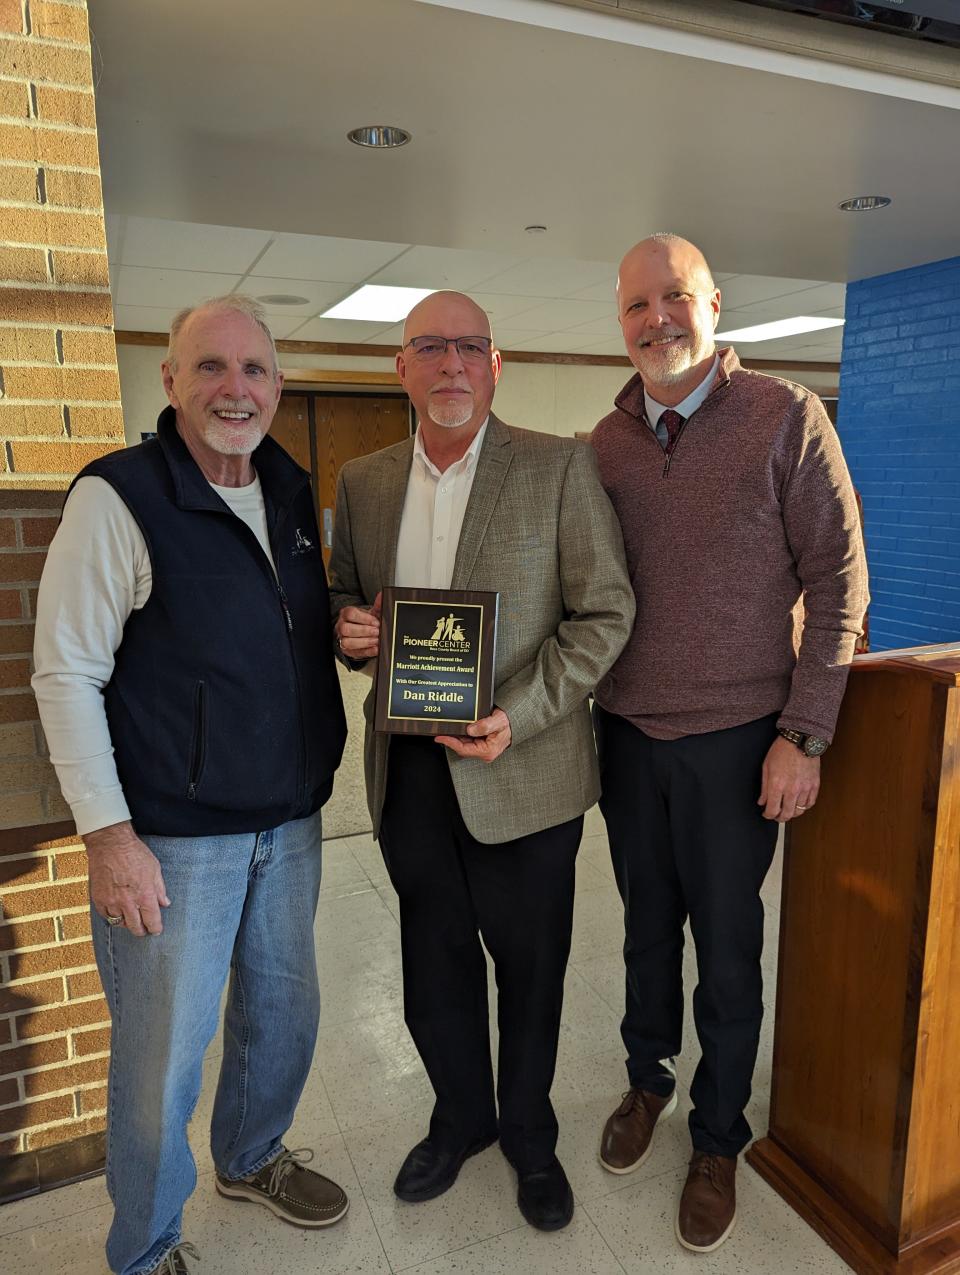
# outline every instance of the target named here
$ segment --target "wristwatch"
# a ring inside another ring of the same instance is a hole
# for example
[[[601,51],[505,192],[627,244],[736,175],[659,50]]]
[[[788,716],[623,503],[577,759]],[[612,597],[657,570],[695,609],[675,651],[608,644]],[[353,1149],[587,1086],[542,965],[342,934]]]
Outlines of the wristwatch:
[[[778,727],[778,734],[793,744],[808,757],[819,757],[829,748],[829,741],[821,737],[802,733],[794,730]]]

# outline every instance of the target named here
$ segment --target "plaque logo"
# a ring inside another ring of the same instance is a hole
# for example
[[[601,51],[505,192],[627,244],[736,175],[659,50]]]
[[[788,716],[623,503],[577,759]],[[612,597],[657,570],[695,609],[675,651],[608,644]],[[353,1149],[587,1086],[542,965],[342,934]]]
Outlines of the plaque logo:
[[[402,639],[402,645],[420,647],[435,651],[454,651],[461,655],[469,654],[473,644],[463,631],[462,624],[465,618],[452,612],[442,613],[437,617],[431,637],[415,637],[405,633]]]

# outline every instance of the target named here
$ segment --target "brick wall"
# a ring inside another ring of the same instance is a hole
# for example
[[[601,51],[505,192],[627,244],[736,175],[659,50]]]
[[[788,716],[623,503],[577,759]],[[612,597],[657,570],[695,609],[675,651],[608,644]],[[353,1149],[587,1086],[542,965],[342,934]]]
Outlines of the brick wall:
[[[872,598],[870,613],[871,647],[876,650],[960,639],[960,257],[848,284],[840,386],[838,428],[855,483],[863,497]]]
[[[0,1199],[6,1165],[21,1164],[32,1152],[103,1129],[109,1024],[91,950],[83,853],[50,767],[29,684],[36,591],[47,546],[55,528],[64,488],[85,462],[124,443],[109,290],[86,5],[84,0],[0,0]]]

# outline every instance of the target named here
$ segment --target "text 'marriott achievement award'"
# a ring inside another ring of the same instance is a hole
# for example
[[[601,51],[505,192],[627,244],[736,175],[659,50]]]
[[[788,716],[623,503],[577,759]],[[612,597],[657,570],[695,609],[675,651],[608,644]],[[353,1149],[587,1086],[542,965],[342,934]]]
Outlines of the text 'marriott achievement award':
[[[499,595],[495,592],[390,587],[383,590],[381,609],[381,636],[377,675],[375,730],[395,733],[465,735],[467,725],[490,714],[493,702],[496,626]]]

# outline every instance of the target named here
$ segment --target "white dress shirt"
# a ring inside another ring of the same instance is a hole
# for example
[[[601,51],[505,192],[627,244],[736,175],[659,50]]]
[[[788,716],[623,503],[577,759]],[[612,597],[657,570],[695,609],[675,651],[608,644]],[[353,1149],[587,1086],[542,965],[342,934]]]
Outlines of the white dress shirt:
[[[102,694],[113,673],[115,657],[129,614],[144,607],[152,590],[152,571],[146,544],[137,522],[116,490],[102,478],[88,476],[77,482],[64,507],[62,520],[49,550],[38,596],[34,654],[36,671],[32,679],[51,759],[80,835],[130,818],[117,773]],[[232,511],[250,526],[273,565],[260,480],[256,477],[246,488],[226,488],[211,484]]]
[[[488,417],[477,433],[463,457],[441,473],[426,455],[418,425],[399,532],[394,584],[401,587],[425,587],[443,589],[450,587],[463,519],[475,476],[478,457],[487,426]]]

